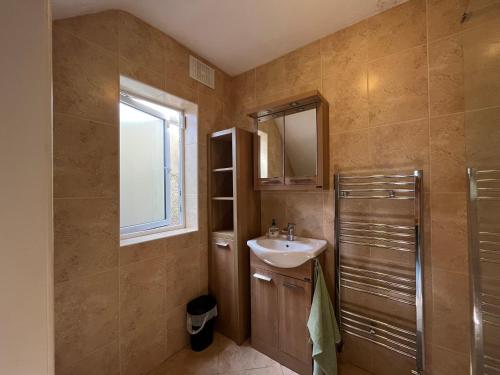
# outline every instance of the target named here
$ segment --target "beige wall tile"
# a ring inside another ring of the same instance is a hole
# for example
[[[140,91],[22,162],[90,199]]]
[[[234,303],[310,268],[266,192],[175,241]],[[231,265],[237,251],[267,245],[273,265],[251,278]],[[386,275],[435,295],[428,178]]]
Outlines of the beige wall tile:
[[[429,349],[429,360],[428,367],[430,370],[432,375],[446,375],[450,374],[457,375],[466,375],[470,373],[469,368],[469,357],[468,353],[460,353],[449,350],[432,344]]]
[[[386,123],[416,119],[426,117],[428,113],[427,60],[426,47],[421,46],[370,62],[368,74],[368,85],[370,125],[378,125]]]
[[[123,339],[120,347],[120,351],[122,356],[121,363],[121,375],[141,375],[146,374],[158,367],[165,359],[167,355],[166,348],[166,329],[153,329],[147,332],[143,331],[136,337],[130,340]]]
[[[118,230],[119,226],[118,219],[118,201],[114,199],[54,199],[54,279],[56,283],[106,271],[118,267],[118,247],[119,235]]]
[[[105,122],[111,124],[117,124],[118,119],[117,110],[117,105],[119,89],[118,70],[118,57],[97,46],[88,43],[68,33],[56,29],[53,38],[53,66],[54,76],[53,80],[54,112],[76,115],[93,120]]]
[[[286,224],[287,217],[286,216],[287,198],[285,193],[279,192],[273,192],[263,191],[261,194],[261,230],[262,234],[266,234],[268,230],[272,223],[272,219],[276,219],[276,223],[280,228],[284,228]]]
[[[130,264],[120,269],[120,346],[123,357],[122,366],[122,373],[129,374],[142,374],[152,369],[160,364],[166,356],[166,323],[163,318],[166,312],[166,277],[165,258],[161,257]]]
[[[175,256],[170,259],[167,254],[167,264],[166,266],[167,272],[166,299],[168,304],[168,310],[185,304],[198,295],[200,288],[200,247],[197,243],[195,246],[182,249],[177,249]],[[171,246],[167,249],[171,252]]]
[[[464,60],[461,34],[454,35],[434,42],[429,45],[429,84],[430,106],[431,116],[434,116],[464,111]]]
[[[498,45],[500,41],[500,17],[496,20],[479,27],[464,32],[463,37],[464,65],[464,72],[465,106],[466,110],[473,110],[487,107],[500,106],[500,99],[498,93],[500,89],[500,53],[498,53]]]
[[[85,356],[75,363],[67,367],[60,367],[56,370],[58,375],[86,375],[90,374],[95,375],[119,375],[120,371],[119,354],[118,341],[115,341]]]
[[[281,57],[269,63],[256,68],[256,97],[257,105],[263,104],[288,97],[297,94],[317,89],[321,89],[321,65],[320,42],[317,41]]]
[[[368,169],[372,167],[372,160],[375,131],[371,129],[335,134],[330,134],[330,142],[333,146],[330,152],[330,165],[337,171],[347,171]]]
[[[368,100],[368,69],[366,64],[359,65],[341,73],[333,74],[322,81],[322,92],[329,104],[329,117],[330,131],[333,133],[349,131],[366,128],[369,126]]]
[[[494,108],[471,112],[466,113],[465,118],[466,150],[467,164],[472,167],[483,168],[491,167],[496,168],[500,159],[500,150],[499,146],[500,138],[500,128],[498,125],[500,122],[500,108]]]
[[[129,13],[121,11],[119,18],[119,47],[120,55],[131,61],[136,65],[156,72],[160,74],[165,74],[165,57],[163,53],[166,43],[166,38],[164,34],[138,18]]]
[[[189,336],[186,329],[186,306],[182,305],[172,309],[168,312],[167,317],[167,352],[169,357],[174,354],[178,352],[182,349],[188,344],[189,340]]]
[[[464,0],[428,0],[429,38],[431,40],[442,38],[461,31],[477,27],[489,21],[497,19],[500,14],[500,4],[495,0],[474,0],[470,1]],[[471,14],[465,23],[461,23],[463,14],[466,10]]]
[[[367,48],[369,43],[368,37],[371,31],[368,21],[362,21],[349,27],[338,31],[320,40],[321,45],[322,65],[322,77],[325,78],[334,75],[339,76],[344,72],[350,70],[352,66],[359,66],[367,63],[368,59],[368,52]]]
[[[119,255],[120,267],[133,263],[155,258],[160,258],[166,256],[166,244],[168,240],[164,239],[157,240],[144,242],[132,245],[124,246],[119,247]]]
[[[403,170],[408,169],[423,169],[427,176],[429,161],[429,121],[425,119],[378,127],[375,130],[375,139],[371,141],[374,143],[374,161],[373,165],[386,170],[391,169]]]
[[[70,366],[103,346],[117,341],[118,337],[118,275],[116,269],[88,277],[80,278],[70,281],[55,284],[55,356],[56,370]]]
[[[54,21],[54,29],[61,29],[89,42],[96,44],[111,52],[118,53],[118,35],[119,27],[118,23],[119,11],[115,10],[110,10],[92,14],[88,14],[83,16],[73,17]]]
[[[156,318],[165,314],[166,310],[165,292],[166,282],[166,277],[165,258],[161,257],[130,264],[120,269],[120,316],[121,334],[126,337],[132,336],[143,328],[154,325]]]
[[[466,173],[465,167],[466,163],[465,148],[464,113],[457,114],[431,119],[430,124],[430,149],[431,171],[431,187],[434,192],[465,192],[467,188]]]
[[[426,40],[426,0],[411,0],[401,5],[397,6],[370,18],[366,21],[369,32],[369,42],[367,46],[369,59],[375,59],[408,49],[409,48],[425,44]]]
[[[165,81],[164,75],[158,73],[152,70],[146,68],[142,65],[133,62],[123,57],[119,57],[119,70],[120,76],[124,76],[146,84],[152,86],[164,91]]]
[[[54,120],[54,166],[54,197],[117,197],[119,188],[118,171],[118,127],[94,122],[76,117],[55,113]]]
[[[374,346],[373,353],[373,374],[394,375],[411,374],[411,371],[415,369],[415,360],[403,356],[387,349],[383,348],[379,346]]]
[[[323,194],[314,192],[309,193],[291,192],[286,195],[286,214],[285,218],[287,222],[295,223],[297,235],[306,237],[319,238],[323,238]],[[284,223],[282,227],[286,227],[286,223]]]
[[[439,270],[434,268],[432,272],[433,288],[433,312],[431,321],[432,331],[432,344],[448,349],[462,353],[468,353],[470,340],[470,327],[471,321],[469,309],[470,305],[469,296],[469,280],[466,274],[455,273]]]
[[[165,36],[165,58],[165,72],[167,79],[177,81],[192,90],[197,90],[198,84],[196,81],[189,77],[189,51],[172,38]],[[219,83],[220,87],[220,81],[215,83]]]
[[[468,273],[468,257],[467,234],[467,210],[466,197],[465,193],[455,193],[451,194],[437,193],[432,193],[431,201],[432,209],[432,267],[444,270],[464,273]]]
[[[460,22],[463,14],[467,6],[468,0],[428,0],[428,19],[429,39],[433,40],[448,36],[462,30],[462,26]]]

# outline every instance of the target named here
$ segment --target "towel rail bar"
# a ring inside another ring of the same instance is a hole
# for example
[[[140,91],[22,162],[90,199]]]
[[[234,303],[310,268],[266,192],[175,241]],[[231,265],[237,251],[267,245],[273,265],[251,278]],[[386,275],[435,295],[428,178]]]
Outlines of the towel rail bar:
[[[347,272],[341,271],[341,276],[344,275],[350,277],[366,279],[372,281],[381,283],[399,288],[409,290],[415,290],[415,288],[411,286],[398,283],[396,283],[381,279],[368,276],[355,274]],[[373,285],[373,287],[380,287],[377,285]],[[346,281],[348,280],[344,278]]]
[[[342,309],[341,312],[346,315],[349,315],[354,316],[358,318],[367,320],[386,327],[399,332],[415,337],[416,336],[415,332],[410,331],[396,326],[382,321],[377,319],[365,316],[349,311],[345,309]]]
[[[385,294],[366,290],[359,288],[354,287],[349,285],[341,284],[340,287],[372,295],[385,298],[394,301],[410,305],[415,305],[415,301],[410,301],[403,299],[395,297],[390,296]]]
[[[413,279],[396,275],[394,275],[379,271],[375,271],[364,268],[355,267],[346,265],[341,265],[340,268],[343,269],[351,270],[360,272],[364,272],[377,275],[386,277],[402,281],[403,282],[415,284],[415,279]]]
[[[390,350],[413,359],[416,359],[416,356],[405,352],[401,350],[394,348],[389,345],[382,343],[372,339],[345,329],[343,329],[343,332],[347,333],[355,337],[357,337],[366,340]]]
[[[386,245],[367,242],[349,241],[350,240],[339,239],[339,243],[344,243],[358,245],[374,247],[383,248],[391,250],[406,252],[415,252],[415,250],[413,249],[399,247],[389,246]]]
[[[344,316],[344,321],[348,321],[354,324],[358,324],[365,327],[370,328],[370,330],[379,331],[389,335],[393,337],[407,342],[411,344],[416,345],[416,340],[399,335],[395,333],[389,331],[389,330],[375,326],[370,324],[357,321],[351,318],[345,317]]]
[[[343,225],[347,224],[352,225],[358,225],[373,226],[390,228],[397,229],[402,229],[414,231],[415,227],[410,226],[406,226],[391,224],[381,223],[363,222],[359,222],[347,221],[339,220],[339,224]]]

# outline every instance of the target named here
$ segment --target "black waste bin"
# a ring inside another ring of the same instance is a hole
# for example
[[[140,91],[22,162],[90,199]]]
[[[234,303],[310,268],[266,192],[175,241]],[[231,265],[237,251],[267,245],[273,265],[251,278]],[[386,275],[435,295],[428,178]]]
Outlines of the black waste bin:
[[[191,301],[187,305],[187,329],[190,335],[190,341],[192,350],[198,352],[203,350],[209,346],[213,341],[214,319],[217,315],[217,306],[215,298],[209,295],[203,295]]]

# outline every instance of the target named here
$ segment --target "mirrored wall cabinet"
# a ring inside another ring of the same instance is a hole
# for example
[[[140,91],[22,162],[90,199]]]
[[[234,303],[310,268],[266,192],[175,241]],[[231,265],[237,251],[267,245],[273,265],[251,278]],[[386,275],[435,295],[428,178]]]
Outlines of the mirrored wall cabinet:
[[[328,182],[328,163],[329,159],[328,148],[328,104],[318,91],[315,91],[265,105],[254,110],[248,115],[255,120],[257,131],[254,136],[254,189],[259,190],[314,190],[327,188]]]

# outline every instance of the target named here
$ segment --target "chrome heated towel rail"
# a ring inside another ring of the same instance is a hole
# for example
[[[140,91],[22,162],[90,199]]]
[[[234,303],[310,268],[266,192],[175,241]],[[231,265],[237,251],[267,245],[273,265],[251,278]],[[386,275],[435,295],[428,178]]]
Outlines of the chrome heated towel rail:
[[[472,298],[473,328],[472,341],[472,375],[489,375],[500,374],[500,170],[490,169],[481,170],[468,168],[469,186],[469,203],[468,207],[469,225],[469,255]]]
[[[424,366],[424,325],[423,302],[423,243],[422,218],[423,214],[422,199],[422,171],[418,170],[411,173],[384,175],[380,174],[359,176],[336,174],[334,182],[335,188],[335,243],[336,311],[342,332],[385,348],[415,361],[415,369],[411,370],[411,374],[423,374]],[[412,222],[398,223],[393,220],[387,222],[346,218],[340,203],[345,200],[381,200],[410,201]],[[374,316],[369,307],[357,306],[355,310],[342,302],[342,293],[345,289],[386,299],[394,303],[400,303],[413,307],[415,312],[415,323],[411,328],[398,322]],[[362,266],[343,259],[343,250],[346,245],[374,249],[380,249],[407,254],[414,258],[414,271],[409,275],[396,269],[380,270],[369,263]]]

